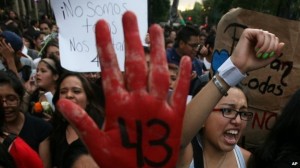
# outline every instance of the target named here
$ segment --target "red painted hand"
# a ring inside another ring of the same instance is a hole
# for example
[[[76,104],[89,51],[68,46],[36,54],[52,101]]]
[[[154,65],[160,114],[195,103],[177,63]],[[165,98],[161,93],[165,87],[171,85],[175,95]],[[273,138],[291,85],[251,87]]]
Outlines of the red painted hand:
[[[60,100],[57,105],[58,108],[73,126],[87,146],[91,154],[101,168],[114,167],[175,167],[179,152],[183,117],[186,103],[186,99],[190,82],[191,64],[189,57],[183,57],[181,63],[179,76],[176,87],[169,101],[167,97],[169,84],[169,76],[164,46],[162,29],[158,25],[154,25],[150,28],[151,48],[151,54],[150,67],[147,67],[141,41],[139,36],[136,18],[132,12],[126,12],[123,17],[123,25],[125,37],[126,58],[125,63],[125,76],[123,77],[119,69],[108,26],[106,22],[102,20],[96,24],[96,39],[103,79],[103,85],[105,93],[106,105],[105,113],[106,113],[104,128],[101,131],[83,109],[67,100]]]

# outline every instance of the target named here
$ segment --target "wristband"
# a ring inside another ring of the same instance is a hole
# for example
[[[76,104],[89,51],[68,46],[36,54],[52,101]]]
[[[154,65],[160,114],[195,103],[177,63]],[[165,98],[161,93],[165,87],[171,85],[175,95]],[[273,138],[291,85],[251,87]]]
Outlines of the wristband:
[[[232,62],[230,58],[230,56],[218,69],[219,76],[230,86],[234,86],[236,85],[246,77],[246,74],[242,74],[239,70]]]
[[[227,96],[228,94],[226,90],[226,88],[225,90],[222,84],[216,77],[217,76],[213,76],[212,80],[215,85],[220,92],[223,96]]]

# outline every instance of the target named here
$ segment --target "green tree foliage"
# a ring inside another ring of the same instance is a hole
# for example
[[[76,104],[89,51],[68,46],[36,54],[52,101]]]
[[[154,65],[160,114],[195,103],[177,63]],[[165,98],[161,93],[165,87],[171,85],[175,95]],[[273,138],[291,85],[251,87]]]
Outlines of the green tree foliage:
[[[148,15],[149,25],[156,23],[165,22],[169,20],[170,2],[170,0],[148,0]]]
[[[300,20],[300,0],[202,0],[203,3],[196,2],[194,9],[181,12],[185,19],[189,16],[193,17],[192,24],[205,24],[205,17],[208,17],[208,23],[209,25],[213,24],[217,24],[223,15],[233,8],[240,7],[246,9],[265,13],[293,20]],[[198,6],[200,6],[200,13],[199,10]]]
[[[203,5],[198,2],[196,2],[193,9],[191,10],[189,10],[182,12],[182,16],[186,23],[196,24],[200,25],[199,24],[204,21],[205,14],[203,12]],[[188,19],[190,16],[191,20]]]

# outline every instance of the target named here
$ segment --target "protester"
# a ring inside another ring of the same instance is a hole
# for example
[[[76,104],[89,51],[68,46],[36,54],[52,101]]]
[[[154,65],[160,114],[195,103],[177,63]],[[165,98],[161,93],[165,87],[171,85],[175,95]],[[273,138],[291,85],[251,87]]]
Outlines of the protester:
[[[179,67],[175,64],[170,64],[169,62],[168,66],[170,78],[169,76],[169,88],[173,90],[174,88],[175,90],[175,86],[178,75]]]
[[[1,99],[3,98],[1,97],[0,106],[0,157],[0,167],[11,168],[17,167],[18,168],[29,168],[33,166],[37,168],[43,168],[43,164],[42,161],[36,152],[29,147],[21,138],[13,134],[3,131],[3,125],[5,118],[5,110],[4,103],[8,104],[6,102],[10,100]]]
[[[190,26],[185,26],[180,30],[178,31],[175,42],[173,46],[173,48],[169,49],[166,50],[167,59],[168,63],[170,63],[178,65],[182,57],[186,55],[190,57],[192,61],[191,81],[189,94],[192,94],[192,90],[194,89],[197,79],[202,75],[203,71],[203,64],[200,60],[196,58],[199,47],[199,31],[196,29]]]
[[[40,31],[36,31],[34,34],[33,39],[33,41],[35,48],[33,48],[37,51],[40,51],[41,50],[43,46],[42,44],[44,41],[45,36],[46,38],[46,34],[44,32]]]
[[[201,33],[199,34],[200,44],[203,45],[204,45],[207,39],[207,35],[205,33]]]
[[[51,56],[49,55],[54,55],[58,61],[59,59],[60,61],[60,55],[58,41],[56,38],[54,38],[50,39],[47,43],[44,44],[43,49],[42,51],[41,49],[41,58],[48,58]]]
[[[31,71],[34,67],[32,60],[27,57],[22,53],[23,43],[22,39],[16,34],[10,31],[3,31],[0,35],[0,53],[1,57],[0,66],[0,70],[6,70],[8,69],[12,71],[18,76],[19,76],[22,81],[28,81],[29,77],[30,77]]]
[[[202,55],[204,65],[204,69],[207,71],[209,71],[211,67],[212,58],[214,49],[215,37],[216,37],[215,34],[210,34],[207,38],[205,42],[205,48],[207,48],[207,53],[204,55]]]
[[[13,10],[8,10],[7,15],[7,19],[4,24],[5,24],[6,28],[6,30],[12,31],[13,32],[20,36],[21,36],[23,28],[23,24],[21,19],[19,17],[17,13]]]
[[[40,119],[32,116],[29,113],[20,111],[20,105],[22,101],[23,96],[25,92],[23,87],[20,81],[13,73],[9,72],[0,72],[0,91],[1,105],[3,106],[5,115],[3,125],[3,131],[13,135],[16,135],[24,140],[31,148],[37,152],[42,160],[45,167],[51,167],[50,156],[50,149],[48,137],[52,128],[51,125]]]
[[[34,45],[32,37],[31,37],[27,34],[23,34],[22,38],[24,45],[22,50],[22,54],[23,53],[31,57],[32,61],[33,60],[39,57],[38,52],[39,51],[34,50]]]
[[[58,60],[60,63],[60,53],[59,49],[58,40],[57,38],[50,35],[51,36],[48,36],[46,40],[42,42],[42,47],[39,53],[40,57],[33,60],[34,64],[37,66],[41,59],[48,58],[51,56],[54,56],[56,60]]]
[[[36,87],[30,87],[37,90],[32,90],[30,91],[31,95],[31,99],[30,102],[34,105],[31,109],[32,112],[37,115],[47,120],[49,120],[51,117],[54,110],[54,106],[52,103],[52,98],[55,93],[56,89],[56,85],[60,75],[64,72],[64,70],[61,66],[59,61],[57,60],[55,56],[50,56],[52,57],[42,59],[38,64],[36,71],[36,73],[33,77],[33,81],[32,85],[36,85]],[[44,110],[42,111],[36,110],[35,107],[36,103],[47,103],[50,105],[49,110],[42,109]],[[29,91],[29,89],[26,90]]]
[[[218,70],[218,74],[213,77],[213,80],[208,83],[194,98],[188,105],[185,114],[183,127],[182,146],[187,147],[192,138],[195,136],[202,127],[206,119],[209,115],[209,111],[214,111],[213,108],[217,98],[221,98],[221,96],[227,96],[227,91],[230,86],[235,86],[240,80],[244,78],[242,74],[246,72],[260,68],[264,65],[268,64],[274,60],[273,54],[279,56],[282,48],[284,44],[279,42],[275,35],[270,33],[266,31],[254,29],[245,29],[241,36],[239,41],[233,53]],[[234,74],[237,76],[235,78],[239,76],[239,80],[233,80],[233,78],[230,79],[229,74],[224,75],[224,69],[229,70],[228,65],[231,61],[236,69],[237,67],[240,75]],[[272,58],[261,60],[258,56],[260,52],[267,52]],[[219,163],[223,162],[224,158],[221,154],[213,157],[210,155],[212,160],[219,158],[219,160],[215,160],[215,163]],[[232,144],[237,143],[238,136],[231,139]],[[260,51],[256,52],[255,48],[260,48]],[[223,137],[230,137],[224,132],[225,136]],[[233,131],[232,133],[238,133],[240,132]],[[263,49],[259,47],[257,47],[262,45]],[[213,90],[212,87],[218,88]],[[217,95],[216,92],[222,93]],[[274,51],[271,55],[270,51]],[[247,160],[247,156],[245,159]]]
[[[189,167],[191,168],[212,167],[235,167],[246,168],[246,165],[250,156],[250,152],[247,151],[238,146],[237,144],[241,136],[243,131],[246,127],[247,121],[251,120],[254,114],[246,109],[248,108],[246,96],[241,89],[233,87],[228,90],[228,96],[220,98],[221,99],[212,111],[206,120],[198,134],[193,138],[192,143],[193,149],[186,150],[184,154],[193,158],[193,160]],[[183,165],[188,165],[188,164],[191,159],[186,160],[188,163],[180,163]],[[188,167],[186,166],[180,166],[183,167]]]
[[[57,88],[53,98],[53,102],[55,105],[58,100],[63,98],[68,99],[87,111],[89,115],[93,118],[98,127],[102,126],[104,114],[102,108],[98,105],[99,103],[94,92],[92,87],[87,79],[83,75],[79,73],[67,72],[61,76],[57,84]],[[54,114],[52,122],[54,128],[50,138],[51,142],[51,148],[52,160],[53,166],[61,167],[64,159],[64,157],[70,157],[65,154],[71,144],[77,140],[79,140],[79,136],[77,134],[74,130],[57,110]]]
[[[196,76],[201,76],[202,74],[202,66],[201,62],[198,61],[200,60],[195,59],[198,50],[199,44],[199,36],[198,38],[199,33],[198,30],[190,26],[185,26],[178,32],[176,38],[175,43],[172,49],[169,49],[165,52],[167,52],[167,57],[168,63],[173,63],[177,65],[179,65],[182,56],[186,55],[190,57],[193,63],[192,69],[196,72]]]
[[[39,27],[40,31],[44,33],[46,36],[50,34],[52,29],[52,26],[50,22],[44,20],[39,23]]]
[[[27,28],[27,30],[23,33],[28,34],[32,39],[36,31],[40,31],[39,27],[39,23],[36,19],[32,19],[30,22],[30,24]]]

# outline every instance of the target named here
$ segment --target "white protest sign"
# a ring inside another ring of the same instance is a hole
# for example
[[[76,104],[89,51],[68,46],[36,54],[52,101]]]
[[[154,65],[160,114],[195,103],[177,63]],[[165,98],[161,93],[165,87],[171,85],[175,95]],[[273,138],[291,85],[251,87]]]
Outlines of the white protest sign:
[[[96,72],[100,70],[95,41],[95,23],[100,19],[105,19],[110,27],[113,43],[118,60],[120,68],[123,72],[124,68],[125,46],[124,42],[122,22],[122,16],[126,10],[133,11],[137,17],[141,40],[143,42],[146,35],[148,26],[147,19],[147,0],[73,0],[52,0],[51,3],[52,8],[55,14],[56,21],[59,28],[59,43],[61,64],[65,68],[72,71],[85,72]]]

